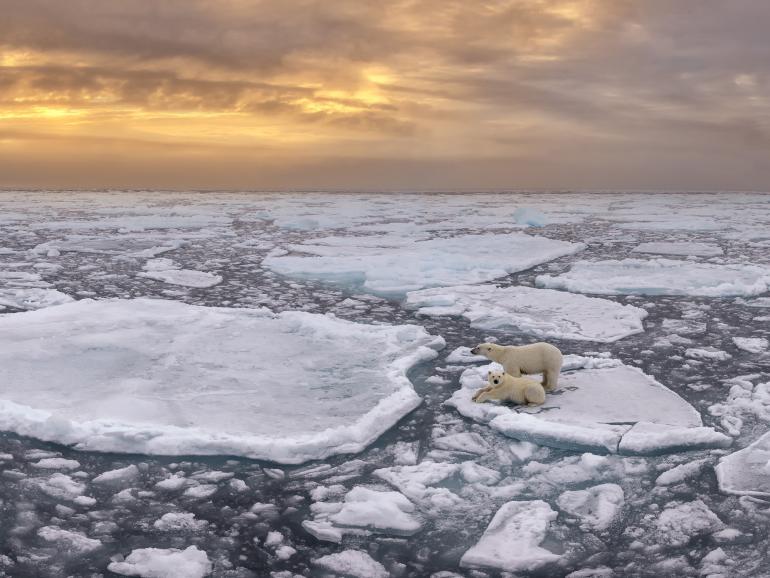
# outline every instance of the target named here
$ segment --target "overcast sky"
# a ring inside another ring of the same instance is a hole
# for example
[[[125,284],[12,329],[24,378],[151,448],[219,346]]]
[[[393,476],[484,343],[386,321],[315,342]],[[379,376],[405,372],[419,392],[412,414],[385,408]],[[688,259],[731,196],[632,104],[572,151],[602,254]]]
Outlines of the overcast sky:
[[[0,0],[0,187],[114,187],[282,189],[731,189],[770,190],[770,3],[766,0],[395,0]]]

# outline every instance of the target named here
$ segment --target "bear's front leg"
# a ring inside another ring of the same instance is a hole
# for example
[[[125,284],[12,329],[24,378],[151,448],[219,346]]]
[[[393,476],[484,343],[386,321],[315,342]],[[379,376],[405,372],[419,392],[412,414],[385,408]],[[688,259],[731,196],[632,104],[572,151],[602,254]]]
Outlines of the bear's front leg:
[[[486,386],[476,391],[472,397],[472,401],[477,401],[479,396],[483,393],[490,391],[492,388],[492,386]]]

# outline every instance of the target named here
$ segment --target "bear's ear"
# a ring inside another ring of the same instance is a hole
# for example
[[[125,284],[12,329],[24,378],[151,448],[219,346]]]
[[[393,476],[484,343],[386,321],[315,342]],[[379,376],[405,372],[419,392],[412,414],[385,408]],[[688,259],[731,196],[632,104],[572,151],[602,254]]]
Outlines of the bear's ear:
[[[488,371],[488,376],[491,376],[492,375],[492,371],[490,371],[492,370]]]

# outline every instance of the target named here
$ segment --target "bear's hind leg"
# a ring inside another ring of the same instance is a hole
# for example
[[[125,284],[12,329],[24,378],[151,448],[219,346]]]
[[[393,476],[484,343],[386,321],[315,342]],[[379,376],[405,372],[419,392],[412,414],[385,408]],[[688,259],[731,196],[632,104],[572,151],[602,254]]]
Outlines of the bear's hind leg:
[[[530,405],[542,405],[545,401],[545,392],[541,386],[537,385],[530,385],[525,388],[524,395],[525,401]]]
[[[543,372],[543,378],[542,385],[545,390],[549,392],[556,389],[558,377],[558,373],[551,370],[547,370]]]

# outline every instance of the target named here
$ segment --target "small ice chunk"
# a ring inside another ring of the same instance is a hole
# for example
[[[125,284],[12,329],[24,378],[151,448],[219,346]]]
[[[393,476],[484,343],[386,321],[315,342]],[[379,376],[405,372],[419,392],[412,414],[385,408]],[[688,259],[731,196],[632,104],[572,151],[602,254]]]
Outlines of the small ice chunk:
[[[149,260],[145,266],[145,271],[137,274],[140,277],[161,281],[165,283],[195,288],[209,288],[222,282],[222,277],[208,272],[199,271],[195,270],[183,269],[170,259],[163,258]]]
[[[276,531],[269,531],[265,539],[264,544],[267,547],[274,547],[282,543],[284,539],[283,533]]]
[[[193,486],[186,489],[183,494],[184,496],[193,498],[198,499],[205,499],[211,497],[218,490],[218,486],[214,484],[200,484],[202,485]]]
[[[65,530],[56,526],[46,526],[39,529],[37,534],[46,541],[55,543],[59,550],[68,554],[76,556],[86,554],[95,550],[102,546],[101,540],[89,538],[83,534],[76,532]]]
[[[463,432],[452,434],[434,439],[434,446],[439,449],[454,451],[460,451],[480,455],[484,455],[490,451],[490,446],[479,434],[471,432]]]
[[[357,550],[344,550],[344,551],[324,556],[313,560],[313,564],[321,568],[342,576],[353,578],[388,578],[389,574],[383,565],[371,558],[367,553]]]
[[[175,513],[171,512],[165,514],[153,523],[154,528],[164,532],[171,531],[177,531],[181,532],[188,531],[198,531],[207,527],[208,523],[204,520],[196,520],[194,513]]]
[[[685,352],[685,356],[693,359],[713,361],[725,361],[733,358],[730,354],[724,351],[713,348],[688,348]]]
[[[624,492],[618,484],[607,483],[591,487],[584,490],[568,491],[561,494],[557,500],[560,509],[579,518],[583,529],[605,531],[615,519],[620,511],[624,503]]]
[[[61,473],[55,473],[46,478],[30,480],[29,483],[35,485],[43,492],[53,498],[72,501],[83,494],[86,488],[85,484],[79,483],[69,476]]]
[[[529,207],[518,207],[512,215],[515,222],[521,224],[537,227],[541,227],[548,223],[547,217],[541,212],[536,209]]]
[[[704,458],[679,465],[668,470],[659,475],[655,482],[658,485],[671,485],[679,483],[687,479],[698,475],[707,464],[709,460]]]
[[[132,464],[123,468],[108,471],[101,474],[93,479],[93,483],[123,487],[133,484],[139,478],[139,470],[136,465]]]
[[[405,496],[398,492],[392,491],[379,491],[360,486],[356,486],[347,494],[340,510],[329,516],[328,520],[337,526],[343,527],[354,527],[404,535],[412,535],[420,529],[421,523],[413,514],[415,507]]]
[[[331,522],[327,521],[306,520],[302,522],[302,527],[309,533],[319,540],[337,543],[341,543],[342,539],[342,531],[338,528],[334,526]]]
[[[770,342],[765,338],[733,337],[732,339],[734,343],[739,349],[752,353],[761,353],[767,350],[770,346]]]
[[[497,569],[508,572],[516,572],[533,571],[545,565],[559,560],[560,556],[540,546],[544,540],[550,524],[558,515],[545,501],[535,500],[533,501],[513,501],[505,503],[497,512],[477,544],[468,550],[461,559],[460,566],[466,568],[482,568]]]
[[[727,493],[760,497],[765,499],[770,498],[770,433],[767,433],[745,448],[721,458],[718,464],[715,468],[720,490]]]
[[[472,484],[494,485],[498,483],[502,476],[498,471],[483,466],[471,461],[462,462],[460,472],[463,478],[467,483]]]
[[[169,549],[147,548],[133,550],[123,562],[111,562],[108,566],[108,570],[117,574],[147,578],[203,578],[212,571],[212,565],[206,553],[195,546],[190,546],[184,550],[173,548]]]
[[[697,500],[667,507],[660,514],[656,522],[656,527],[659,534],[658,543],[665,543],[671,546],[678,547],[686,545],[692,537],[711,533],[722,530],[725,526],[722,522],[701,500]]]
[[[35,463],[31,464],[32,467],[40,469],[50,469],[73,470],[80,468],[80,463],[76,460],[61,458],[44,458]]]

